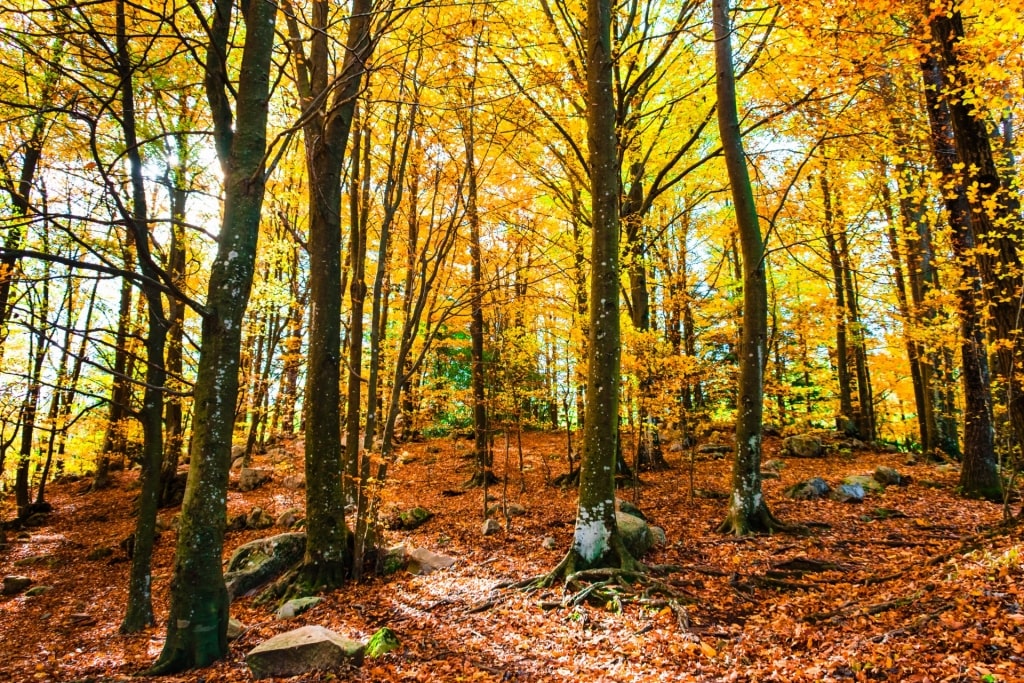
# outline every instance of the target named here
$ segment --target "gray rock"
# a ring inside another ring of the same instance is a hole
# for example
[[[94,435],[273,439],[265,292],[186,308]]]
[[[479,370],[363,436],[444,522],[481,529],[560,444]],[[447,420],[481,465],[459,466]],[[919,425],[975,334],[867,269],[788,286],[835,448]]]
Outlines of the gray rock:
[[[412,530],[417,528],[433,518],[434,513],[422,507],[418,506],[398,513],[398,522],[397,526],[406,530]]]
[[[825,452],[821,439],[815,436],[808,434],[789,436],[783,442],[783,449],[785,453],[793,457],[806,458],[812,458],[823,457]]]
[[[525,507],[517,503],[513,503],[506,506],[506,513],[510,516],[524,516],[528,513]]]
[[[254,679],[297,676],[314,671],[334,668],[346,662],[358,665],[362,663],[364,648],[362,644],[345,638],[321,626],[306,626],[276,636],[259,645],[248,653],[245,659]]]
[[[684,448],[683,444],[680,442],[673,442],[669,447],[668,451],[671,453],[679,453],[683,452]]]
[[[884,486],[894,485],[899,486],[909,483],[908,478],[900,474],[893,468],[885,466],[878,466],[873,474],[873,478]]]
[[[658,526],[650,526],[649,529],[654,541],[654,546],[663,546],[667,545],[667,536],[665,530]]]
[[[763,471],[760,473],[763,480],[769,480],[767,479],[777,480],[781,479],[781,475],[777,472],[773,471]]]
[[[544,549],[549,551],[557,549],[557,542],[552,536],[548,536],[543,539],[541,544]]]
[[[800,482],[789,487],[783,492],[784,497],[797,500],[816,500],[821,498],[832,490],[825,480],[819,477],[815,477],[810,479]]]
[[[254,468],[243,468],[240,473],[239,478],[239,489],[242,491],[250,491],[255,489],[272,480],[272,474],[269,470]]]
[[[616,519],[619,532],[627,549],[634,558],[640,558],[654,545],[655,540],[646,521],[633,515],[622,512],[616,512]]]
[[[306,481],[304,476],[296,474],[285,476],[281,484],[286,488],[293,490],[305,489]]]
[[[769,460],[763,464],[762,469],[767,471],[780,472],[785,468],[786,464],[783,460],[777,458]]]
[[[277,611],[275,615],[276,619],[281,620],[290,619],[308,610],[322,602],[322,598],[313,596],[290,599],[284,603]]]
[[[301,511],[299,508],[290,508],[277,517],[276,524],[279,526],[289,528],[293,526],[298,520],[298,516]]]
[[[647,522],[647,519],[643,512],[633,503],[620,498],[615,498],[616,511],[637,517]]]
[[[236,598],[278,576],[301,560],[304,556],[306,533],[292,532],[256,540],[241,546],[234,552],[228,564],[227,572],[224,577],[230,599]]]
[[[15,595],[27,589],[32,583],[32,579],[26,576],[16,575],[11,575],[3,577],[2,588],[0,594],[5,595]]]
[[[705,444],[697,449],[697,454],[710,455],[717,455],[721,456],[730,453],[734,448],[734,446],[726,444]]]
[[[405,567],[407,560],[407,551],[406,546],[400,544],[388,548],[385,552],[381,561],[381,570],[384,575],[389,575],[394,573]]]
[[[42,585],[36,586],[29,589],[25,592],[25,597],[34,597],[42,595],[52,590],[53,590],[53,586]]]
[[[832,492],[831,497],[834,500],[845,503],[862,503],[865,497],[865,490],[860,484],[853,484],[843,483],[838,486],[836,490]]]
[[[274,524],[274,519],[269,516],[263,509],[257,506],[252,508],[246,520],[246,526],[251,529],[263,529],[272,527]]]
[[[240,637],[245,632],[246,628],[240,621],[234,618],[229,618],[227,629],[227,640],[234,640]]]
[[[501,528],[496,520],[489,518],[484,521],[482,528],[482,535],[487,536],[496,534],[500,532]]]
[[[858,485],[862,487],[866,494],[878,494],[883,493],[885,489],[885,485],[876,480],[872,475],[851,475],[844,478],[840,484],[854,485]]]
[[[85,559],[92,561],[96,561],[106,559],[110,557],[115,553],[112,547],[96,547],[88,553]]]
[[[426,575],[438,570],[448,568],[455,564],[456,560],[454,558],[441,554],[433,552],[423,548],[413,548],[407,552],[407,556],[408,562],[407,569],[411,574],[418,575]]]

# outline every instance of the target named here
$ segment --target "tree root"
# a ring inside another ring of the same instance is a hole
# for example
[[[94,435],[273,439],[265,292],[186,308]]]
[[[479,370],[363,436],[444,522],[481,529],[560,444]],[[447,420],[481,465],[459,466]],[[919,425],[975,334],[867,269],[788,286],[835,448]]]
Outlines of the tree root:
[[[783,533],[808,534],[809,530],[804,526],[782,522],[771,513],[766,505],[762,503],[754,513],[748,516],[743,516],[730,509],[726,518],[719,526],[717,530],[720,533],[741,537],[756,533],[764,533],[768,534]]]

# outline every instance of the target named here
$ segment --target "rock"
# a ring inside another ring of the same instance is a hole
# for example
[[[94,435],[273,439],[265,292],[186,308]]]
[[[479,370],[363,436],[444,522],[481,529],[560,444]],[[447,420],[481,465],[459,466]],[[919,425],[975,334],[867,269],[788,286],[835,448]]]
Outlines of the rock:
[[[780,472],[785,468],[786,464],[785,462],[779,459],[772,459],[763,464],[762,469],[767,471]]]
[[[634,558],[641,558],[654,544],[654,538],[646,521],[633,515],[623,512],[616,512],[616,518],[619,532],[627,549]]]
[[[176,530],[178,526],[178,518],[166,515],[157,516],[156,524],[156,528],[159,533],[170,530]]]
[[[697,449],[697,454],[710,455],[715,455],[722,456],[732,451],[734,447],[726,444],[705,444]]]
[[[92,561],[99,561],[110,557],[115,553],[112,547],[96,547],[87,554],[86,559]]]
[[[228,564],[225,581],[230,599],[236,598],[278,576],[301,560],[305,551],[306,533],[292,532],[256,540],[241,546],[234,552]]]
[[[642,520],[647,521],[647,519],[643,512],[635,504],[617,497],[615,500],[616,511],[620,512],[640,518]]]
[[[234,618],[229,618],[227,629],[227,640],[234,640],[240,637],[245,632],[246,628],[240,621]]]
[[[293,490],[305,489],[306,481],[304,476],[296,474],[285,476],[281,484],[286,488]]]
[[[764,423],[762,426],[762,435],[765,437],[777,437],[781,436],[781,428],[777,425],[773,423]]]
[[[3,577],[2,588],[0,594],[5,595],[15,595],[27,589],[32,583],[32,579],[26,576],[16,575],[11,575]]]
[[[52,586],[40,585],[31,588],[25,592],[25,597],[34,597],[42,595],[54,589]]]
[[[821,439],[815,436],[808,434],[789,436],[783,442],[783,449],[785,453],[793,457],[806,458],[816,458],[824,456],[824,448]]]
[[[710,489],[696,488],[694,491],[694,496],[698,498],[713,500],[725,500],[729,498],[730,494],[726,492]]]
[[[298,520],[298,516],[301,511],[299,508],[290,508],[277,517],[276,524],[283,527],[288,528],[292,527]]]
[[[484,521],[482,528],[482,535],[487,536],[493,535],[500,532],[501,528],[496,520],[489,518]]]
[[[229,518],[226,527],[226,531],[241,531],[247,529],[247,515],[244,513],[239,513]]]
[[[313,596],[290,599],[284,603],[277,611],[275,615],[275,619],[282,620],[290,619],[308,610],[322,602],[322,598]]]
[[[390,575],[400,570],[405,566],[407,559],[406,546],[400,544],[388,548],[385,552],[381,561],[381,570],[384,575]]]
[[[841,483],[831,495],[832,499],[838,502],[849,503],[862,503],[865,497],[865,489],[859,484]]]
[[[454,558],[441,554],[433,552],[423,548],[413,548],[407,552],[407,556],[408,562],[407,569],[411,574],[418,575],[426,575],[438,570],[448,568],[455,564],[456,560]]]
[[[379,657],[400,647],[400,643],[395,633],[390,629],[386,627],[382,627],[371,637],[366,646],[365,655],[371,658]]]
[[[250,529],[264,529],[274,526],[274,519],[269,516],[262,508],[258,507],[253,507],[246,519],[246,526]]]
[[[817,500],[829,493],[832,490],[825,480],[819,477],[815,477],[790,486],[784,490],[783,495],[784,497],[796,500]]]
[[[435,514],[424,508],[419,506],[400,512],[398,516],[400,529],[408,530],[413,530],[424,524],[432,518]]]
[[[650,526],[649,529],[652,536],[655,546],[663,546],[667,545],[667,535],[663,528],[656,526]]]
[[[844,478],[840,484],[856,485],[860,485],[867,494],[876,494],[883,493],[885,489],[885,485],[876,480],[872,475],[851,475]]]
[[[880,483],[884,486],[894,485],[898,486],[902,486],[909,483],[909,478],[900,474],[893,468],[885,466],[878,466],[873,474],[874,480]]]
[[[251,491],[261,486],[272,479],[272,473],[268,470],[253,468],[242,468],[239,477],[239,489],[242,491]]]
[[[764,471],[760,473],[762,479],[765,480],[771,479],[772,480],[777,480],[781,479],[781,475],[777,472],[771,471]]]
[[[680,442],[674,442],[669,446],[668,451],[670,453],[679,453],[683,452],[684,448],[683,444]]]
[[[544,549],[549,551],[557,549],[557,542],[552,536],[548,536],[543,539],[541,544]]]
[[[506,506],[506,514],[511,517],[512,516],[524,516],[528,513],[525,507],[517,503],[513,503]]]
[[[296,676],[319,670],[332,669],[346,662],[358,665],[362,662],[364,647],[361,643],[347,639],[323,627],[314,625],[304,627],[278,635],[264,642],[249,652],[245,659],[254,679]]]
[[[914,466],[918,464],[918,461],[914,455],[909,455],[903,462],[904,465],[909,466]]]
[[[245,447],[241,445],[233,445],[231,449],[231,469],[235,469],[241,467],[245,454]]]

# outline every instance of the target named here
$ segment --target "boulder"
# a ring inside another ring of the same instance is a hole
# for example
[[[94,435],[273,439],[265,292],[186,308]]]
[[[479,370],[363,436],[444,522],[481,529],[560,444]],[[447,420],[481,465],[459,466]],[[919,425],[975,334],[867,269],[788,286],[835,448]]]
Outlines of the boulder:
[[[496,534],[500,532],[501,528],[496,520],[489,518],[484,521],[482,528],[482,535],[487,536]]]
[[[800,482],[789,487],[783,491],[784,497],[797,500],[816,500],[821,498],[832,490],[825,480],[819,477],[815,477],[810,479]]]
[[[873,474],[874,480],[880,483],[884,486],[894,485],[898,486],[902,486],[909,483],[909,478],[900,474],[893,468],[885,466],[878,466]]]
[[[246,526],[250,529],[264,529],[274,526],[274,519],[269,516],[262,508],[257,506],[252,508],[246,519]]]
[[[392,574],[400,570],[406,565],[407,559],[407,546],[399,544],[388,548],[385,552],[381,560],[381,570],[384,575]]]
[[[865,497],[865,490],[861,485],[855,484],[841,483],[831,495],[832,499],[838,502],[849,503],[862,503]]]
[[[313,596],[308,597],[301,597],[292,599],[285,602],[277,611],[275,615],[276,619],[281,620],[290,619],[308,610],[322,602],[322,598]]]
[[[706,444],[697,448],[697,453],[704,455],[723,456],[731,452],[734,448],[734,446],[726,444]]]
[[[616,511],[637,517],[647,522],[647,519],[643,512],[635,504],[617,497],[615,500]]]
[[[517,503],[513,503],[506,506],[506,514],[509,516],[524,516],[528,513],[525,507]]]
[[[229,618],[227,629],[227,640],[235,640],[245,633],[246,627],[238,620],[234,618]]]
[[[293,490],[305,489],[306,481],[304,476],[297,474],[285,476],[281,484],[286,488]]]
[[[239,489],[242,491],[251,491],[261,486],[272,479],[272,474],[269,470],[254,468],[242,468],[239,477]]]
[[[53,588],[52,586],[44,585],[39,585],[41,586],[36,586],[29,589],[25,592],[25,597],[34,597],[42,595],[51,591]]]
[[[417,528],[431,519],[435,514],[423,507],[418,506],[398,513],[398,526],[403,529],[408,530],[412,530]]]
[[[303,558],[305,550],[306,533],[292,532],[256,540],[241,546],[234,552],[228,564],[227,571],[224,577],[230,599],[238,597],[272,579],[276,578]]]
[[[885,485],[876,480],[872,475],[851,475],[844,478],[840,484],[854,485],[858,485],[862,487],[866,494],[876,494],[883,493],[885,489]]]
[[[553,537],[549,536],[545,536],[541,544],[544,549],[549,551],[557,549],[557,542]]]
[[[655,546],[663,546],[667,545],[667,535],[663,528],[656,526],[651,526],[649,527]]]
[[[762,480],[769,480],[767,479],[777,480],[781,479],[781,475],[775,471],[763,471],[760,473]]]
[[[298,516],[302,511],[298,508],[290,508],[277,517],[276,524],[279,526],[289,528],[295,525],[298,520]]]
[[[815,436],[808,434],[789,436],[783,442],[783,449],[786,454],[793,457],[804,458],[814,458],[823,457],[825,452],[821,439]]]
[[[314,625],[304,627],[278,635],[264,642],[249,652],[245,659],[254,679],[298,676],[315,671],[335,668],[346,662],[357,665],[361,664],[364,651],[363,644],[345,638],[323,627]]]
[[[408,560],[407,569],[411,574],[418,575],[426,575],[438,570],[448,568],[455,564],[456,560],[454,558],[441,554],[433,552],[423,548],[414,548],[407,551],[406,556]]]
[[[371,637],[366,646],[365,655],[371,658],[379,657],[400,647],[400,643],[395,633],[389,627],[382,627]]]
[[[655,543],[655,539],[646,521],[633,515],[623,512],[617,512],[616,517],[619,533],[626,548],[634,558],[641,558]]]
[[[32,579],[26,576],[15,575],[4,576],[2,583],[2,588],[0,588],[0,594],[5,595],[15,595],[27,589],[32,583]]]
[[[771,459],[766,462],[762,465],[762,470],[776,472],[781,472],[785,468],[786,464],[783,460],[777,459]]]

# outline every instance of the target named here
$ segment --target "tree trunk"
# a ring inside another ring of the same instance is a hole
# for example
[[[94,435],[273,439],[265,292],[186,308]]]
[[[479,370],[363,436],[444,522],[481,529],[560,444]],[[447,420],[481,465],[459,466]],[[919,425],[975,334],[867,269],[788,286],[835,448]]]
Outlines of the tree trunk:
[[[835,233],[836,229],[832,203],[831,191],[826,172],[820,175],[820,181],[825,213],[825,237],[833,278],[833,287],[835,300],[836,348],[837,379],[839,387],[840,407],[839,414],[836,419],[836,426],[838,430],[849,435],[855,435],[856,427],[852,397],[852,382],[850,372],[847,318],[846,292],[843,277],[843,265],[838,247]]]
[[[741,342],[736,428],[737,449],[732,471],[732,492],[726,517],[719,528],[719,532],[743,535],[758,531],[770,531],[780,526],[770,513],[762,493],[760,468],[762,437],[763,383],[767,335],[767,289],[764,250],[753,193],[747,169],[737,111],[728,0],[713,0],[718,125],[735,208],[743,268],[743,326]]]
[[[271,1],[244,5],[245,24],[243,53],[235,87],[235,112],[231,110],[226,62],[216,55],[226,55],[228,40],[233,31],[231,0],[217,0],[206,55],[206,91],[213,114],[216,144],[224,177],[224,206],[217,253],[211,268],[206,308],[202,326],[200,359],[194,392],[194,411],[191,464],[184,500],[170,590],[168,629],[163,651],[149,673],[164,674],[207,665],[227,655],[228,596],[221,573],[228,476],[238,378],[242,320],[251,290],[265,183],[267,107],[277,5]]]

